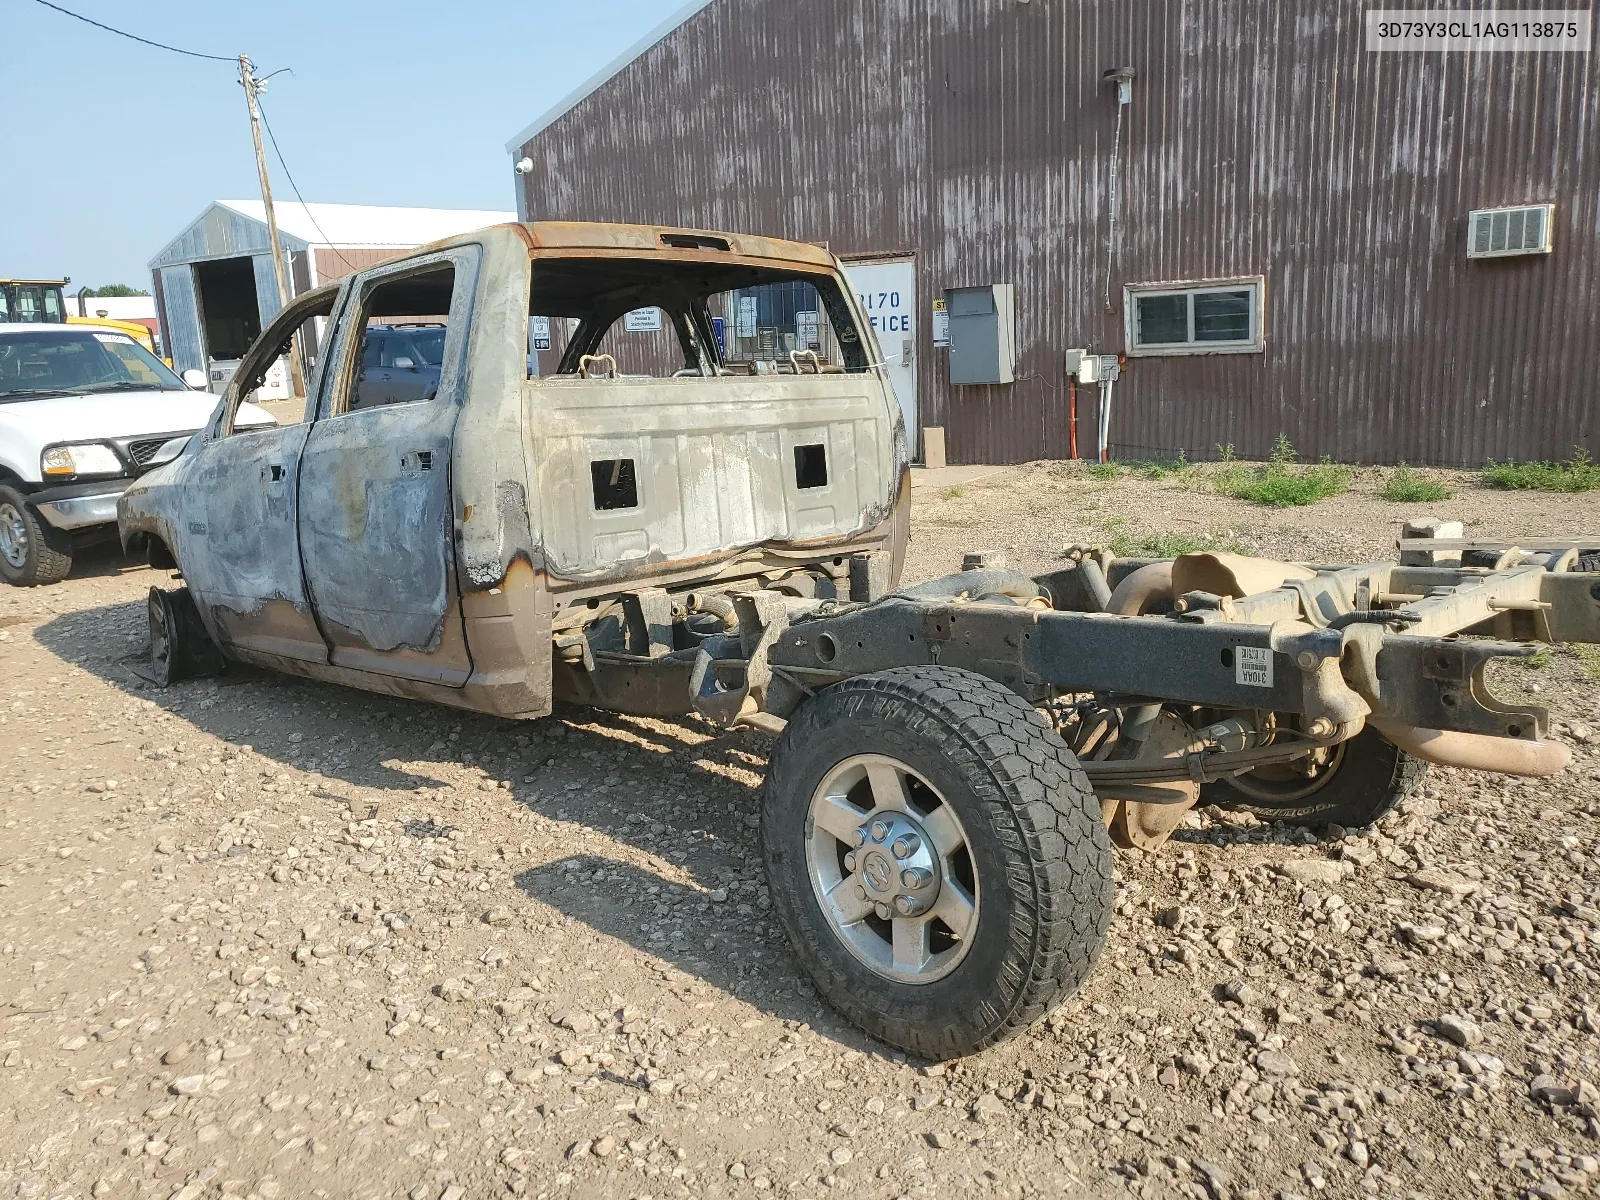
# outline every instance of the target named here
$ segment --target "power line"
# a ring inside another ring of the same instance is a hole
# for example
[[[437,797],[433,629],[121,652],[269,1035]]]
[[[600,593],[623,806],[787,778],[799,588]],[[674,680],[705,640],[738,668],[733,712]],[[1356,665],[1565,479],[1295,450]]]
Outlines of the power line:
[[[186,50],[155,41],[110,26],[62,7],[48,0],[35,0],[43,6],[100,29],[152,47],[191,57],[213,61],[234,63],[238,60],[232,56],[217,56]]]
[[[310,208],[309,204],[305,201],[283,156],[258,95],[256,103],[261,120],[278,161],[294,193],[301,204],[309,221],[322,237],[324,242],[341,260],[349,271],[356,271],[355,267],[333,243],[317,221]]]

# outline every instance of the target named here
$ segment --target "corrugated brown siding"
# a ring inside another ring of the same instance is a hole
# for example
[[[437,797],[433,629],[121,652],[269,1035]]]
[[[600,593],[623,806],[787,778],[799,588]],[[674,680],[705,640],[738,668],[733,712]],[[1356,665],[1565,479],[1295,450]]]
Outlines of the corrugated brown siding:
[[[1280,430],[1305,454],[1357,461],[1477,464],[1490,457],[1551,457],[1596,444],[1600,354],[1600,89],[1592,55],[1368,54],[1358,0],[930,0],[721,0],[688,21],[524,148],[536,168],[524,181],[530,217],[643,221],[753,231],[827,243],[839,255],[914,250],[923,312],[944,287],[1010,281],[1018,285],[1020,382],[1001,388],[953,388],[923,320],[919,403],[923,425],[945,425],[953,462],[1008,462],[1067,453],[1062,349],[1123,350],[1122,284],[1263,274],[1266,278],[1265,353],[1133,360],[1117,389],[1113,441],[1122,456],[1212,455],[1220,443],[1262,456]],[[1468,263],[1463,252],[1470,208],[1549,201],[1555,203],[1554,255]],[[1117,105],[1102,70],[1126,63],[1139,71],[1122,135],[1121,234],[1106,312],[1109,165]],[[1080,446],[1092,447],[1095,393],[1081,397]]]
[[[324,284],[379,264],[406,253],[405,249],[389,248],[363,248],[313,247],[319,284]]]

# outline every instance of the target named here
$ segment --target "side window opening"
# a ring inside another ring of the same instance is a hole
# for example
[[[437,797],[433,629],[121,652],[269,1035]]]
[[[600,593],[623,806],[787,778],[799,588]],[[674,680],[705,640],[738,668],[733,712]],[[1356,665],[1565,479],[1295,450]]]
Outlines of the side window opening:
[[[832,273],[766,268],[737,262],[713,263],[672,259],[613,259],[536,257],[529,310],[529,376],[575,376],[585,355],[611,355],[621,378],[863,372],[870,369],[865,345],[855,326],[846,296]]]
[[[453,264],[443,264],[371,285],[354,324],[363,333],[361,346],[335,414],[396,404],[431,401],[437,394],[443,371],[456,276]]]
[[[592,460],[591,467],[594,507],[596,511],[608,511],[637,508],[639,504],[635,464],[633,459]]]
[[[828,482],[826,447],[823,443],[794,446],[796,485],[801,490],[826,487]]]

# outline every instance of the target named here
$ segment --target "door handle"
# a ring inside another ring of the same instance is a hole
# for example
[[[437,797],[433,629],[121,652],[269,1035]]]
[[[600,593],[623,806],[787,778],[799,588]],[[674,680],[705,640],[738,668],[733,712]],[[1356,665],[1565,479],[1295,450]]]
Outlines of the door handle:
[[[282,481],[285,473],[282,464],[273,463],[268,465],[267,469],[264,475],[264,481],[269,481],[275,483]]]

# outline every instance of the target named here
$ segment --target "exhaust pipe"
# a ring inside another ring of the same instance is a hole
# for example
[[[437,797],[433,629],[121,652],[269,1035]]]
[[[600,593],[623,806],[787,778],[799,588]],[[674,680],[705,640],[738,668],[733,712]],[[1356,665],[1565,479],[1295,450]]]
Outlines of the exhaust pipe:
[[[1104,610],[1118,616],[1139,616],[1152,607],[1170,607],[1173,599],[1173,561],[1162,561],[1146,565],[1125,577],[1111,593]]]
[[[1420,760],[1440,765],[1522,776],[1543,777],[1557,774],[1570,764],[1572,755],[1568,746],[1552,741],[1531,741],[1422,728],[1372,716],[1368,721],[1401,750]]]

